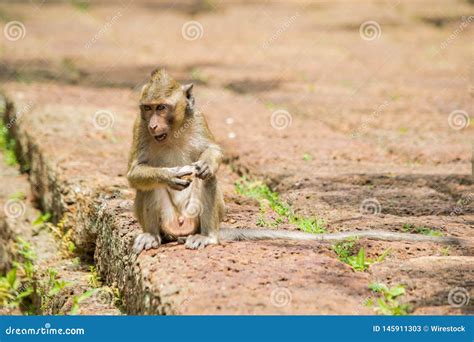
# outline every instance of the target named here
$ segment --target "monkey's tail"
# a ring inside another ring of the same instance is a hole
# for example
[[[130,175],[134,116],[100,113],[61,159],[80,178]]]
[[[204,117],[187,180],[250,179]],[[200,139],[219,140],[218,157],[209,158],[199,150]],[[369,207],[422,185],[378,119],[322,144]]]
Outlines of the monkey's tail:
[[[471,242],[464,239],[453,237],[443,237],[385,231],[370,230],[360,231],[339,232],[335,233],[315,234],[296,231],[277,230],[267,229],[244,229],[222,228],[219,235],[220,239],[226,241],[243,241],[270,240],[281,239],[285,240],[308,241],[337,242],[352,238],[366,238],[374,240],[391,241],[426,242],[431,242],[449,245],[462,245],[471,244]]]

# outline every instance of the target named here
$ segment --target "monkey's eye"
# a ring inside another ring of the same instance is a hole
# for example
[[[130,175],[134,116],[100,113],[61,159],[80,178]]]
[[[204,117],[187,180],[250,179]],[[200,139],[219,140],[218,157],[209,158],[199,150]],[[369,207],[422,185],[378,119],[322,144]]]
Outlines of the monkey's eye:
[[[148,105],[144,105],[143,108],[144,111],[148,111],[152,110],[151,106]]]
[[[157,110],[160,111],[164,110],[165,108],[166,110],[166,106],[162,104],[161,104],[157,106]]]

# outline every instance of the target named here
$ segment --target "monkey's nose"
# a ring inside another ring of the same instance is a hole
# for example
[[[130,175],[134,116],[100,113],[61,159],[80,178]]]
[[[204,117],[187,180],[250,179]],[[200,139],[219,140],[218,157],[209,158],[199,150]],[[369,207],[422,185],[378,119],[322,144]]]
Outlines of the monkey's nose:
[[[163,133],[159,135],[157,135],[156,134],[155,139],[160,142],[166,139],[167,135],[167,133]]]

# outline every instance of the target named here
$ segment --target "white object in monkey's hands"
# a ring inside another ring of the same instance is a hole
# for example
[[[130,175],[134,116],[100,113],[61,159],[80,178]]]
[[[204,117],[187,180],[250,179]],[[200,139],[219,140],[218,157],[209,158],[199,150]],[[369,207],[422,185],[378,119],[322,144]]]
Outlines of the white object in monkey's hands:
[[[194,165],[187,165],[182,167],[181,167],[178,169],[178,173],[182,174],[184,173],[185,175],[180,177],[181,179],[190,180],[195,177],[196,169]]]

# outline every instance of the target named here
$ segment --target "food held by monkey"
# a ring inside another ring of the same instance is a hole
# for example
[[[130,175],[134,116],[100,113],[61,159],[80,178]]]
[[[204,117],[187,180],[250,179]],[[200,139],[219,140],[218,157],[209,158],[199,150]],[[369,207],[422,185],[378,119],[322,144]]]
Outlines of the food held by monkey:
[[[196,169],[194,165],[187,165],[180,168],[179,168],[178,172],[182,174],[185,174],[180,178],[187,180],[191,180],[195,177]]]

